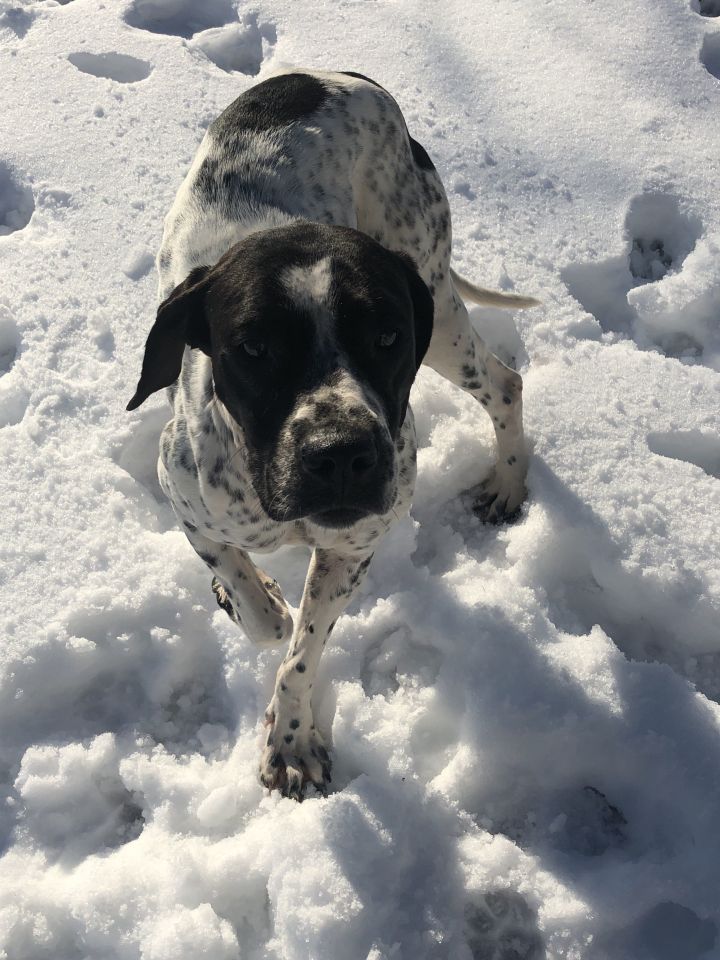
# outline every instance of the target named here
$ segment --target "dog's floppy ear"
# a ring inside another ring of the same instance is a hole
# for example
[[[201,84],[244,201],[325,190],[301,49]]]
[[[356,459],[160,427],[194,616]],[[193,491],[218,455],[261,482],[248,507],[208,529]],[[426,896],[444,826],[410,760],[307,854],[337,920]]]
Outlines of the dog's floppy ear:
[[[433,318],[435,313],[435,305],[431,294],[425,282],[418,272],[413,258],[404,252],[396,251],[395,255],[403,266],[413,304],[413,313],[415,320],[415,365],[418,371],[432,339]]]
[[[174,383],[180,373],[183,353],[185,346],[197,348],[210,355],[210,336],[203,303],[210,267],[203,266],[193,269],[186,279],[174,289],[171,293],[159,306],[155,322],[147,338],[140,379],[135,394],[127,405],[127,410],[134,410],[153,393]]]
[[[404,268],[413,304],[415,329],[415,340],[416,368],[419,369],[430,343],[433,330],[434,308],[434,301],[427,286],[418,273],[415,263],[411,257],[403,252],[398,252],[397,255]]]

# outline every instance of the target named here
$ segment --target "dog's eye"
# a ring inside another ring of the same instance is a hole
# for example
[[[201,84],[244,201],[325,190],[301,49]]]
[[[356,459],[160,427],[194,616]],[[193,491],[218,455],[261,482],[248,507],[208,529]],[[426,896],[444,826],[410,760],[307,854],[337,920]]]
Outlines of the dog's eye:
[[[378,336],[376,340],[376,346],[383,348],[388,348],[394,345],[397,339],[397,331],[391,331],[393,332],[383,333]]]
[[[242,343],[242,347],[246,354],[254,358],[259,358],[264,356],[267,351],[266,345],[260,341],[247,340]]]

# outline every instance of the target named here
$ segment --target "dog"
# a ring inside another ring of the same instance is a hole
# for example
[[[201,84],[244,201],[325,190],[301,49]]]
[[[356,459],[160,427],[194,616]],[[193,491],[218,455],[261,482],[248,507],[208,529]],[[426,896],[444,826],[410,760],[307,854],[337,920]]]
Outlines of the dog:
[[[293,69],[279,73],[244,92],[210,125],[167,217],[158,259],[160,307],[147,339],[139,384],[127,410],[134,410],[155,392],[167,387],[174,412],[160,438],[159,480],[193,548],[213,573],[212,588],[220,605],[255,643],[289,643],[266,715],[267,735],[260,762],[260,780],[268,788],[300,801],[309,783],[324,794],[331,779],[331,758],[313,719],[311,693],[320,657],[336,622],[362,581],[378,542],[411,505],[416,473],[416,437],[408,394],[422,362],[475,397],[491,417],[497,438],[498,464],[481,486],[475,508],[483,520],[497,523],[516,514],[524,498],[527,457],[522,424],[521,377],[492,354],[470,324],[463,297],[482,304],[514,308],[533,306],[535,299],[489,291],[469,283],[450,268],[451,224],[446,191],[425,149],[411,137],[397,103],[383,87],[361,74]],[[295,624],[278,585],[249,557],[288,544],[307,544],[313,551]]]

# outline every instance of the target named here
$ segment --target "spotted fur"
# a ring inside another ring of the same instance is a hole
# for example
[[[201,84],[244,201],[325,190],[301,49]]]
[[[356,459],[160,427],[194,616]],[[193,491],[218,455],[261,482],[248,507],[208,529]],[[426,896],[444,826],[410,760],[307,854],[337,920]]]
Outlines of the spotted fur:
[[[451,216],[442,183],[425,149],[411,138],[396,102],[382,87],[361,75],[294,70],[281,73],[245,92],[211,124],[167,217],[158,261],[161,307],[147,342],[143,371],[131,410],[157,389],[168,386],[175,413],[160,437],[159,479],[190,542],[211,571],[217,603],[258,643],[289,643],[266,716],[267,732],[259,771],[263,784],[300,800],[308,781],[324,792],[330,779],[330,757],[312,718],[311,693],[318,663],[335,623],[363,579],[378,541],[411,504],[416,472],[416,437],[407,395],[421,361],[476,397],[492,418],[500,454],[494,471],[484,484],[476,507],[485,520],[498,521],[516,512],[522,502],[527,461],[522,428],[520,377],[492,354],[471,327],[461,296],[501,305],[528,306],[532,301],[481,290],[450,272]],[[279,587],[250,557],[289,544],[308,544],[313,551],[300,608],[294,624]]]

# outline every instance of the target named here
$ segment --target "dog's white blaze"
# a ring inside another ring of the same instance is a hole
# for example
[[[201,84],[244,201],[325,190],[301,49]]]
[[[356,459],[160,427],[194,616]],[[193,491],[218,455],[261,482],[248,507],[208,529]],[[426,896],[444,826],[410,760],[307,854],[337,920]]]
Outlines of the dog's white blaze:
[[[314,405],[318,402],[326,401],[334,404],[338,411],[359,405],[365,407],[372,419],[378,420],[381,408],[379,401],[370,390],[353,376],[348,369],[342,369],[343,352],[336,340],[330,299],[332,280],[331,260],[328,256],[307,267],[291,266],[282,275],[281,282],[294,303],[309,310],[315,323],[318,348],[330,352],[339,359],[340,371],[333,384],[322,387],[300,402],[291,418],[292,422],[305,419],[312,419]]]
[[[323,307],[327,309],[332,279],[330,257],[325,257],[309,267],[294,266],[287,269],[281,277],[281,282],[294,303],[305,305]]]
[[[336,339],[331,301],[332,274],[330,257],[326,257],[309,266],[296,266],[287,268],[281,278],[281,283],[294,304],[308,312],[312,318],[315,326],[317,345],[317,350],[339,356],[343,353]]]

